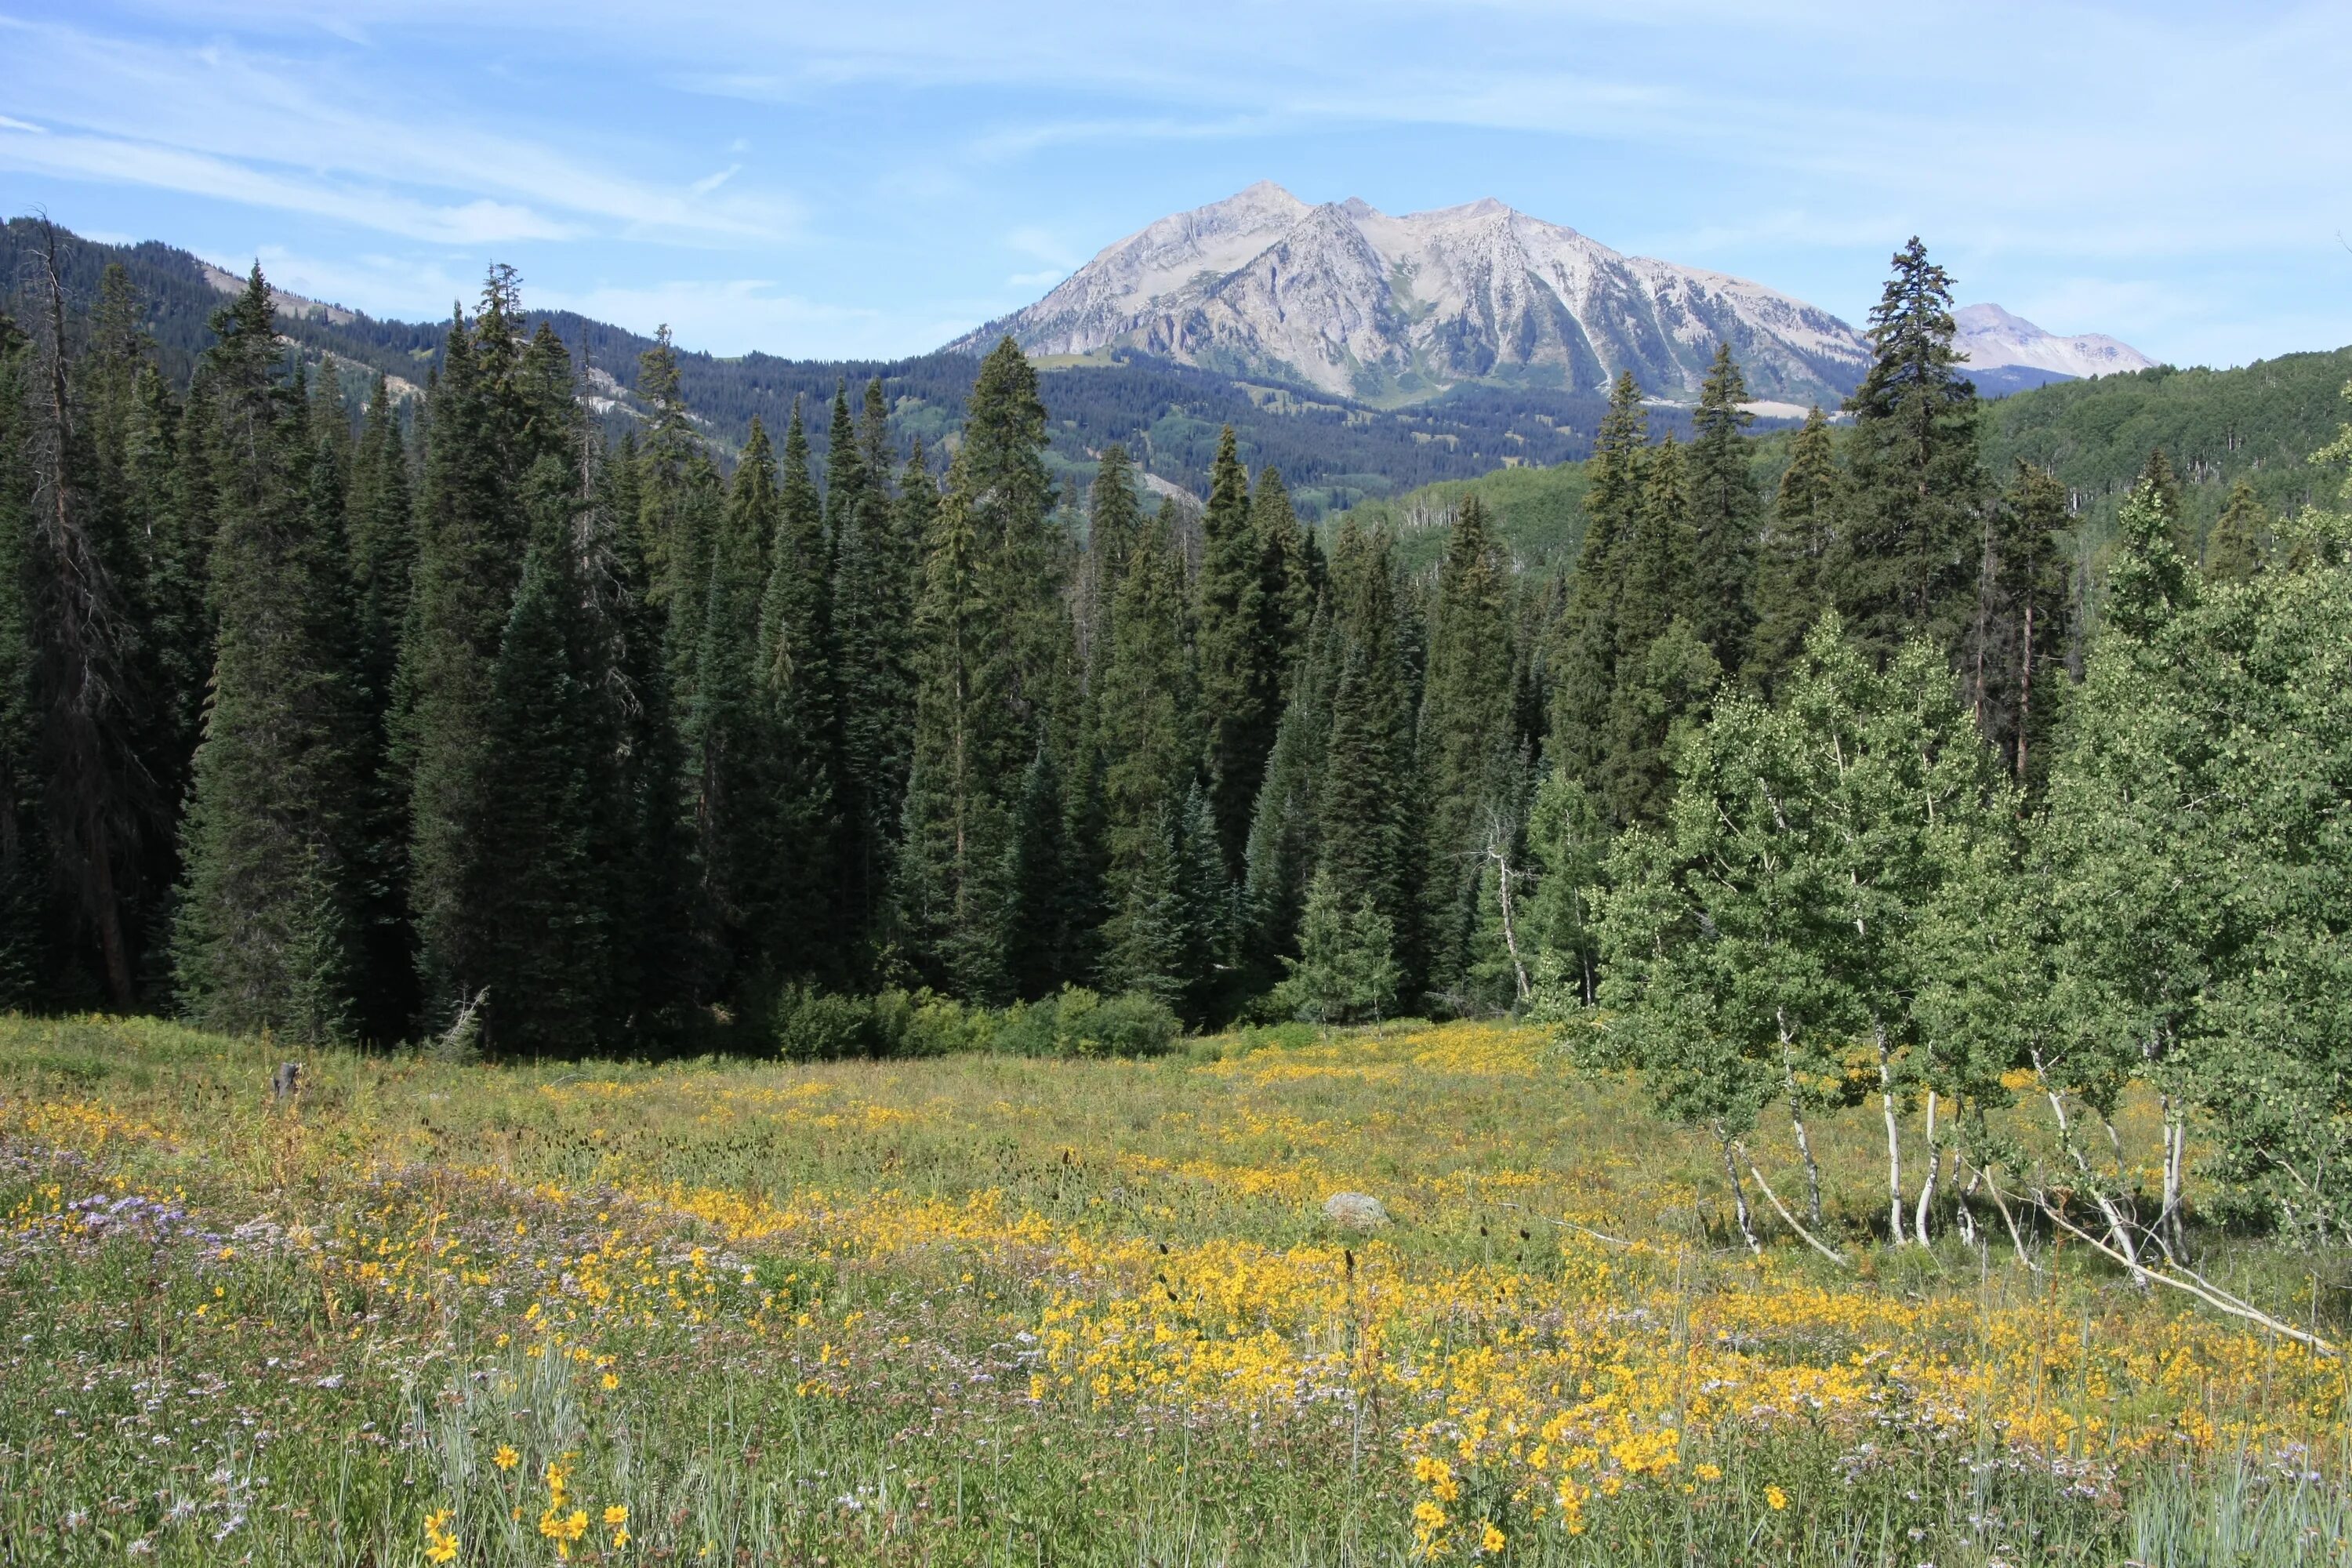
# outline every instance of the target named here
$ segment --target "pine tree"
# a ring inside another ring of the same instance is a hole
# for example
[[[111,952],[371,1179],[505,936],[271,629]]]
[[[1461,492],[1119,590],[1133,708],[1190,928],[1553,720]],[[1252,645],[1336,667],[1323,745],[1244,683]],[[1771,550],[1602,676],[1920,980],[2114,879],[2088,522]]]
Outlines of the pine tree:
[[[1742,669],[1748,683],[1768,695],[1775,689],[1779,676],[1800,657],[1805,635],[1829,603],[1825,569],[1843,502],[1830,426],[1818,405],[1790,443],[1789,465],[1783,473],[1758,562],[1754,602],[1757,619]]]
[[[2262,534],[2269,520],[2251,484],[2242,477],[2231,487],[2222,513],[2207,542],[2202,573],[2209,583],[2245,583],[2263,568]]]
[[[521,359],[511,276],[493,268],[473,327],[458,319],[450,329],[430,411],[431,433],[418,514],[417,552],[397,675],[395,748],[408,790],[408,892],[427,1028],[446,1023],[479,992],[495,934],[481,844],[484,770],[493,763],[489,714],[493,676],[528,544],[528,523],[518,493],[529,408],[518,382]]]
[[[41,1003],[55,967],[47,926],[47,869],[41,835],[35,603],[28,566],[36,516],[31,408],[34,361],[31,340],[5,312],[0,312],[0,1005],[26,1009]]]
[[[653,410],[644,441],[636,446],[640,510],[635,520],[640,533],[639,550],[646,559],[657,605],[663,603],[677,577],[670,568],[670,542],[683,495],[688,462],[700,448],[682,394],[682,380],[667,324],[657,327],[655,344],[640,354],[635,391]]]
[[[1261,471],[1251,506],[1251,527],[1258,551],[1261,619],[1258,645],[1271,691],[1265,714],[1269,738],[1282,705],[1282,692],[1300,651],[1313,610],[1316,592],[1307,536],[1300,525],[1279,471],[1270,466]]]
[[[1107,963],[1110,977],[1120,989],[1151,994],[1189,1023],[1199,1024],[1212,1016],[1221,987],[1221,971],[1227,955],[1230,891],[1207,793],[1196,784],[1178,802],[1163,805],[1145,853],[1127,886]]]
[[[1182,566],[1171,531],[1171,511],[1166,504],[1129,549],[1110,615],[1110,637],[1097,679],[1097,740],[1105,760],[1106,847],[1112,897],[1118,900],[1153,845],[1165,810],[1182,801],[1194,780],[1203,752],[1203,733]]]
[[[522,501],[531,519],[531,541],[492,678],[490,720],[497,761],[484,776],[481,843],[495,920],[478,989],[488,992],[485,1037],[504,1052],[585,1054],[615,1040],[632,998],[614,986],[616,935],[643,912],[620,907],[613,870],[629,847],[619,770],[618,711],[602,689],[601,621],[578,542],[596,527],[578,515],[588,498],[573,464],[542,455],[522,480]]]
[[[1072,825],[1084,815],[1071,807],[1053,744],[1040,743],[1023,778],[1013,826],[1007,890],[1021,917],[1010,922],[1006,965],[1013,994],[1033,1001],[1092,978],[1096,928],[1100,920],[1099,898]]]
[[[1612,819],[1620,825],[1657,820],[1671,795],[1672,769],[1664,746],[1690,705],[1711,692],[1721,669],[1683,609],[1695,599],[1694,542],[1681,447],[1670,438],[1643,459],[1643,491],[1634,531],[1619,552],[1620,578],[1616,648],[1607,725],[1607,750],[1596,780]]]
[[[1136,488],[1134,466],[1125,446],[1114,442],[1103,450],[1096,478],[1088,492],[1087,537],[1074,609],[1081,660],[1090,672],[1098,667],[1108,649],[1108,631],[1113,598],[1125,572],[1129,554],[1144,528],[1144,510]]]
[[[1351,912],[1342,903],[1335,883],[1328,874],[1318,873],[1307,891],[1300,921],[1300,957],[1283,961],[1291,972],[1274,994],[1276,1005],[1305,1020],[1326,1024],[1380,1019],[1392,1010],[1403,974],[1395,959],[1393,923],[1367,898],[1360,900]]]
[[[1250,811],[1272,739],[1279,688],[1280,649],[1267,646],[1265,552],[1253,528],[1247,474],[1240,462],[1230,426],[1221,436],[1202,529],[1196,616],[1202,711],[1207,721],[1206,763],[1212,808],[1231,861],[1239,861]]]
[[[211,701],[194,765],[194,797],[184,827],[186,878],[173,946],[182,1005],[203,1026],[229,1033],[270,1029],[313,1043],[349,1033],[360,964],[354,935],[362,778],[369,728],[355,673],[338,450],[313,427],[300,388],[279,379],[269,296],[257,267],[217,347],[221,528],[210,573],[217,628]]]
[[[1262,989],[1280,979],[1276,958],[1296,952],[1298,927],[1319,846],[1317,815],[1332,717],[1331,705],[1339,657],[1337,627],[1326,607],[1318,604],[1304,639],[1305,651],[1295,667],[1288,695],[1253,816],[1242,902],[1244,937],[1241,953],[1254,987]]]
[[[1389,541],[1385,534],[1369,533],[1350,517],[1344,522],[1332,574],[1339,602],[1341,652],[1318,815],[1320,840],[1318,871],[1328,876],[1343,910],[1367,901],[1396,929],[1399,957],[1410,984],[1417,990],[1418,837],[1408,816],[1414,804],[1412,718]]]
[[[824,510],[824,535],[830,545],[836,548],[840,538],[853,526],[869,484],[879,476],[870,474],[864,460],[845,380],[837,381],[835,396],[832,403],[824,467],[825,482]]]
[[[822,897],[827,880],[789,862],[781,817],[779,724],[762,687],[782,690],[807,673],[763,636],[774,620],[762,610],[778,584],[771,569],[772,542],[781,547],[782,515],[768,437],[755,417],[711,541],[691,700],[683,719],[703,882],[702,900],[717,949],[739,980],[806,959],[794,936],[806,940],[820,922],[803,921],[789,932],[777,917],[788,878],[795,872]],[[822,584],[822,564],[803,569],[808,581]],[[829,752],[829,738],[820,727],[819,750]]]
[[[2177,544],[2177,521],[2167,507],[2166,492],[2157,478],[2143,477],[2126,499],[2118,511],[2117,536],[2107,569],[2105,622],[2124,637],[2145,643],[2163,623],[2195,601],[2195,583],[2187,560]]]
[[[1570,581],[1567,606],[1553,628],[1551,758],[1579,780],[1596,781],[1608,751],[1608,717],[1619,638],[1617,619],[1624,552],[1632,549],[1641,505],[1642,455],[1648,444],[1646,416],[1638,386],[1628,370],[1618,376],[1587,468],[1591,479],[1585,498],[1586,531]]]
[[[2064,487],[2048,471],[2022,463],[1996,506],[1987,509],[1976,615],[1961,651],[1962,696],[1985,740],[2005,760],[2019,784],[2026,784],[2044,771],[2063,692],[2067,563],[2062,558],[2059,533],[2069,526]]]
[[[912,629],[924,541],[938,500],[918,441],[906,465],[895,501],[878,482],[866,487],[860,507],[837,543],[832,619],[841,742],[840,786],[845,863],[845,935],[853,944],[882,942],[888,897],[888,869],[896,852],[909,758],[908,722],[913,705]],[[887,458],[887,434],[879,381],[868,383],[864,434],[866,462],[878,477]]]
[[[850,946],[832,925],[839,891],[856,855],[840,837],[842,731],[836,697],[829,552],[798,405],[786,432],[781,486],[758,500],[768,532],[766,581],[756,609],[756,670],[768,751],[761,809],[768,815],[769,896],[775,900],[772,931],[766,935],[771,962],[793,974],[837,973]],[[854,495],[845,491],[845,530],[855,538],[874,521],[862,483]]]
[[[353,462],[348,521],[360,679],[380,712],[388,709],[401,633],[407,613],[415,546],[406,451],[386,375],[379,372],[369,399]]]
[[[1986,486],[1979,461],[1977,392],[1960,372],[1950,301],[1950,278],[1916,237],[1893,258],[1894,272],[1869,320],[1874,364],[1845,406],[1853,414],[1847,513],[1829,568],[1833,599],[1871,657],[1883,663],[1910,636],[1924,635],[1948,650],[1957,647],[1972,608],[1979,513]]]
[[[43,837],[64,900],[56,911],[63,967],[77,970],[96,960],[96,989],[119,1007],[132,1002],[140,963],[140,874],[161,814],[142,766],[142,661],[135,614],[141,599],[125,521],[106,501],[68,345],[64,281],[54,229],[43,222],[28,428],[32,492],[29,577],[32,587],[35,708],[40,728],[36,766],[43,782]],[[243,299],[215,321],[251,314],[258,268]]]
[[[1686,461],[1692,536],[1693,627],[1723,669],[1739,668],[1754,618],[1752,598],[1757,553],[1759,504],[1750,469],[1748,444],[1741,433],[1754,418],[1744,407],[1748,391],[1727,342],[1720,343],[1693,416],[1694,433]]]
[[[1427,795],[1421,814],[1425,837],[1423,916],[1429,941],[1428,984],[1436,991],[1454,987],[1465,977],[1491,818],[1505,806],[1517,745],[1512,731],[1513,649],[1505,565],[1477,496],[1466,498],[1451,531],[1440,574],[1418,734],[1418,779]]]

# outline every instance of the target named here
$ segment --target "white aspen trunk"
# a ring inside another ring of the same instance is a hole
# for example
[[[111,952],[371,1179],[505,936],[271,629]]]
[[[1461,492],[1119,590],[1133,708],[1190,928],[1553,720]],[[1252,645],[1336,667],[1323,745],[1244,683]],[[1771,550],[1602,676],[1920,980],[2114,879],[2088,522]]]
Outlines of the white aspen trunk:
[[[1936,1089],[1930,1087],[1926,1106],[1926,1131],[1927,1165],[1916,1203],[1914,1219],[1914,1233],[1916,1240],[1925,1247],[1929,1241],[1929,1211],[1937,1184],[1941,1155],[1936,1142],[1938,1099]]]
[[[1821,1177],[1818,1163],[1810,1145],[1809,1131],[1802,1113],[1801,1100],[1794,1075],[1790,1048],[1791,1041],[1783,1009],[1776,1008],[1784,1069],[1784,1082],[1788,1098],[1795,1142],[1806,1172],[1809,1219],[1817,1229],[1822,1226]]]
[[[2106,1221],[2116,1252],[2126,1262],[2133,1282],[2145,1288],[2148,1282],[2130,1233],[2115,1204],[2102,1187],[2075,1142],[2062,1098],[2047,1081],[2038,1047],[2032,1053],[2037,1079],[2041,1083],[2058,1125],[2062,1146],[2065,1148],[2089,1187],[2095,1203]]]
[[[1737,1221],[1742,1237],[1751,1252],[1760,1256],[1760,1243],[1754,1233],[1748,1203],[1734,1158],[1732,1142],[1718,1125],[1716,1131],[1725,1169],[1734,1197]]]
[[[1890,1051],[1883,1023],[1874,1023],[1874,1028],[1882,1095],[1882,1106],[1887,1142],[1890,1204],[1889,1218],[1891,1245],[1900,1247],[1906,1242],[1902,1184],[1900,1132],[1894,1098]]]

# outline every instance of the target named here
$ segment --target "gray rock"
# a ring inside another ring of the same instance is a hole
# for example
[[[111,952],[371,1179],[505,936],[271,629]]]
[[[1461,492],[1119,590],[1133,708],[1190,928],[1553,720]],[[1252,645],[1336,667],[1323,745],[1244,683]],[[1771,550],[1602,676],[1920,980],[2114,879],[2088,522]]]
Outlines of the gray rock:
[[[1360,1193],[1342,1192],[1329,1195],[1323,1206],[1324,1216],[1336,1226],[1358,1232],[1369,1232],[1388,1226],[1391,1221],[1382,1204],[1377,1198]]]

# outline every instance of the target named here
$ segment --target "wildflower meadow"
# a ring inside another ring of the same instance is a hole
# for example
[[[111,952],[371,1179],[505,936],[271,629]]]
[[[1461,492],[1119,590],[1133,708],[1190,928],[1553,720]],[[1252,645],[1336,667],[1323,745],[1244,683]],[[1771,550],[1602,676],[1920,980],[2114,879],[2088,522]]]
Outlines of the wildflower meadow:
[[[1783,1229],[1754,1256],[1732,1226],[1712,1145],[1657,1121],[1626,1081],[1570,1072],[1546,1029],[1486,1023],[1229,1034],[1149,1061],[960,1056],[884,1061],[479,1064],[413,1054],[301,1052],[299,1090],[272,1098],[281,1047],[151,1022],[0,1020],[0,1563],[2318,1563],[2347,1561],[2347,1377],[2342,1357],[2137,1286],[2091,1248],[1944,1226],[1934,1247],[1871,1248],[1876,1126],[1859,1112],[1815,1131],[1841,1267]],[[2254,1240],[2202,1237],[2206,1275],[2332,1341],[2333,1283]],[[1366,1194],[1385,1212],[1339,1229],[1324,1213],[1335,1193]]]

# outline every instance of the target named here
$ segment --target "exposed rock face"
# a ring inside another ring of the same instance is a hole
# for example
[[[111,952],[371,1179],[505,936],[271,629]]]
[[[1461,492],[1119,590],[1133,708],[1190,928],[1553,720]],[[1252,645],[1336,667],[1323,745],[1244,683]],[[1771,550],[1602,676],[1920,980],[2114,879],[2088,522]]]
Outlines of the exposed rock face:
[[[1718,341],[1729,341],[1756,397],[1832,403],[1857,383],[1868,362],[1867,347],[1854,329],[1826,312],[1750,281],[1617,253],[1573,230],[1530,217],[1495,201],[1392,217],[1358,200],[1311,205],[1267,182],[1222,202],[1162,219],[1108,248],[1038,302],[949,345],[978,352],[1006,332],[1034,353],[1084,353],[1124,345],[1232,374],[1276,376],[1365,400],[1412,400],[1470,381],[1595,392],[1629,367],[1649,395],[1683,402],[1694,397]]]
[[[2090,333],[2061,338],[1991,302],[1961,307],[1953,313],[1958,331],[1954,346],[1966,356],[1972,374],[2013,368],[2047,373],[2047,379],[2078,378],[2151,368],[2155,362],[2130,346],[2105,334]]]

